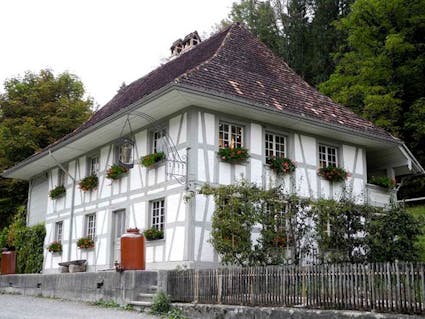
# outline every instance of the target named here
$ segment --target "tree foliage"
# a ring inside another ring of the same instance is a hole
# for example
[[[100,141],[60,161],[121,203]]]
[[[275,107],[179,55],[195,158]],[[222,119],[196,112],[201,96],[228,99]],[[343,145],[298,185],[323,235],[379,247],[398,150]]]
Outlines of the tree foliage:
[[[325,82],[320,85],[320,89],[335,100],[349,107],[357,113],[406,141],[421,161],[425,161],[424,152],[424,139],[425,129],[423,124],[425,119],[424,89],[425,85],[425,48],[423,38],[425,30],[425,0],[358,0],[353,4],[351,13],[338,24],[338,29],[347,34],[347,52],[339,52],[335,73]]]
[[[4,82],[4,93],[0,95],[0,172],[21,161],[44,148],[58,139],[71,132],[90,116],[93,103],[91,99],[86,97],[83,84],[76,76],[65,72],[56,76],[49,70],[41,70],[38,74],[29,72],[22,77],[12,78]],[[27,184],[19,181],[0,179],[0,229],[8,224],[17,207],[25,202],[27,195]]]

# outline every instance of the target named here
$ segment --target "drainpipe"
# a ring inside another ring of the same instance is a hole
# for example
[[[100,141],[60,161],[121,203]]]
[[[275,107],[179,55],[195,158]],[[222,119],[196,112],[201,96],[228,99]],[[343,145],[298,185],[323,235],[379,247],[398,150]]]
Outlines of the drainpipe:
[[[71,260],[71,246],[72,238],[73,224],[74,212],[75,192],[76,182],[74,177],[70,175],[70,174],[56,159],[53,155],[50,149],[49,150],[49,154],[54,161],[55,161],[58,166],[65,174],[71,178],[72,182],[72,193],[71,197],[70,218],[69,234],[68,239],[68,244],[67,261]]]

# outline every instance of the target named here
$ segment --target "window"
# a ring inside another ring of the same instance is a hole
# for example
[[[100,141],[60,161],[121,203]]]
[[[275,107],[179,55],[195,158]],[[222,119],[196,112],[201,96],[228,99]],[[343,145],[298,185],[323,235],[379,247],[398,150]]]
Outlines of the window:
[[[160,199],[162,200],[156,200],[151,202],[151,227],[155,228],[159,230],[164,230],[165,218],[165,203],[164,199]]]
[[[320,144],[319,147],[319,164],[321,168],[329,166],[336,167],[337,167],[338,162],[337,155],[337,149],[336,147]]]
[[[164,151],[164,141],[166,134],[166,130],[164,129],[163,129],[153,132],[152,139],[152,151],[153,153],[157,153],[163,151]]]
[[[56,222],[55,227],[55,241],[60,242],[62,241],[63,227],[63,221],[59,221],[61,222]]]
[[[58,170],[58,186],[65,185],[65,175],[64,171],[60,168]]]
[[[243,129],[242,127],[237,125],[220,122],[219,125],[219,148],[225,148],[229,147],[232,148],[239,147],[243,147]]]
[[[90,157],[88,163],[89,161],[89,175],[96,175],[98,174],[100,169],[99,156],[97,155]]]
[[[96,215],[94,214],[89,214],[91,215],[86,215],[85,221],[86,223],[86,231],[85,236],[90,238],[94,240],[95,239],[96,231]]]
[[[282,158],[286,157],[285,144],[286,146],[286,140],[285,136],[278,135],[270,133],[266,133],[265,136],[265,153],[266,159],[273,157]]]

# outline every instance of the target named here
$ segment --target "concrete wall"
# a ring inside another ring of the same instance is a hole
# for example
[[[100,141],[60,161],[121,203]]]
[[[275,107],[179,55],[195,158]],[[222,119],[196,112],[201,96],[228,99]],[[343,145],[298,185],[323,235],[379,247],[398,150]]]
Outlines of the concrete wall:
[[[317,310],[277,307],[269,307],[265,308],[261,307],[232,306],[224,305],[205,305],[183,304],[175,304],[176,307],[181,309],[186,315],[193,319],[350,319],[415,319],[424,318],[420,316],[395,314],[388,314],[367,312],[351,311],[327,310]]]
[[[54,274],[46,275],[37,274],[19,275],[4,275],[0,276],[0,293],[15,293],[32,296],[39,296],[80,301],[85,301],[112,300],[122,305],[126,305],[128,301],[135,300],[138,293],[152,293],[152,287],[158,286],[158,273],[146,271],[126,271],[122,273],[114,272],[80,273]]]

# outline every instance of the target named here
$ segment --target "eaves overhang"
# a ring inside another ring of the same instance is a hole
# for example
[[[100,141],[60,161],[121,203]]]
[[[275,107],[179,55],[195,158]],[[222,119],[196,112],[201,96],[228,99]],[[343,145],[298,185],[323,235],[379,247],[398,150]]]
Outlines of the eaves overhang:
[[[72,159],[85,154],[100,146],[118,138],[125,122],[134,110],[142,111],[154,118],[159,119],[189,106],[196,106],[210,109],[215,112],[228,113],[251,119],[258,122],[267,123],[293,130],[332,139],[336,139],[358,145],[363,145],[367,149],[377,150],[390,148],[404,149],[415,170],[423,171],[423,169],[411,153],[402,142],[394,137],[389,138],[375,135],[368,132],[357,131],[342,125],[337,125],[282,110],[275,110],[239,97],[173,82],[167,85],[78,133],[55,143],[5,171],[0,175],[6,178],[13,178],[27,180],[36,175],[57,165],[56,159],[60,162],[66,162]],[[152,123],[143,122],[139,117],[131,117],[131,127],[136,130]],[[48,154],[54,154],[54,158]]]

